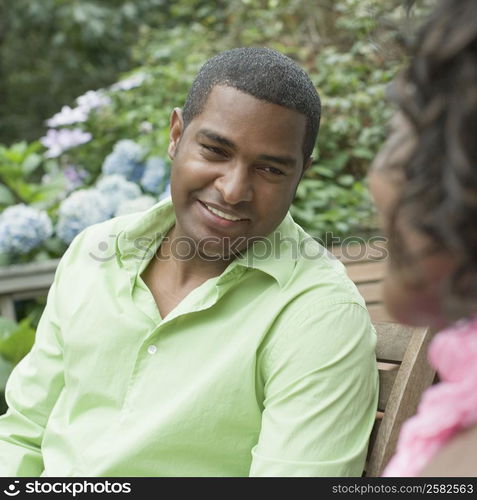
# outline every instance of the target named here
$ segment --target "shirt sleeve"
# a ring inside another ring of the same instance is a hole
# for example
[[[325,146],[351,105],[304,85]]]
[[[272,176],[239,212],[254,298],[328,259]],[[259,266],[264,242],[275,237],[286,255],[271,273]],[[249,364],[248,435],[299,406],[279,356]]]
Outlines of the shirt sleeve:
[[[378,394],[378,377],[375,353],[376,335],[366,309],[357,303],[343,302],[309,307],[300,313],[286,319],[279,320],[277,340],[265,348],[259,357],[264,394],[261,430],[257,444],[252,450],[251,476],[327,476],[332,477],[361,476],[364,468],[369,438],[375,418]]]
[[[37,328],[34,345],[29,353],[16,365],[7,382],[5,393],[8,410],[0,419],[0,476],[33,477],[40,476],[44,469],[41,448],[44,430],[50,414],[64,385],[63,366],[63,348],[57,312],[58,286],[65,257],[63,257],[56,271],[54,281],[48,292],[47,303]]]

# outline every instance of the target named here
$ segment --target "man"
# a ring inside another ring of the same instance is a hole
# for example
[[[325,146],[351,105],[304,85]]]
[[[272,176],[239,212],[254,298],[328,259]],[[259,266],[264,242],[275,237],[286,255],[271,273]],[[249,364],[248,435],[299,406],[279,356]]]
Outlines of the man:
[[[32,351],[13,372],[6,391],[10,410],[0,421],[0,470],[4,475],[97,476],[360,476],[377,403],[377,374],[374,355],[375,337],[364,302],[338,262],[332,259],[287,214],[299,182],[310,163],[319,124],[320,100],[307,74],[290,59],[269,49],[245,48],[223,52],[206,63],[197,76],[182,111],[175,108],[171,115],[169,155],[172,161],[171,197],[143,213],[127,215],[90,227],[77,236],[60,262]],[[113,258],[99,258],[106,241],[112,242]]]

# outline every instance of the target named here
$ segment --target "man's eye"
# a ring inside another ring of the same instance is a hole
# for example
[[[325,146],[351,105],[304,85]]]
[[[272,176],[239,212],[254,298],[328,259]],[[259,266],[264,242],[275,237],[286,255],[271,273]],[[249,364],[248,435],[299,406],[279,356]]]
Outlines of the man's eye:
[[[275,175],[284,175],[284,173],[280,170],[274,167],[266,166],[262,166],[261,169],[268,173]]]
[[[207,151],[216,155],[221,156],[227,156],[225,151],[220,148],[213,146],[205,144],[201,144],[201,147]]]

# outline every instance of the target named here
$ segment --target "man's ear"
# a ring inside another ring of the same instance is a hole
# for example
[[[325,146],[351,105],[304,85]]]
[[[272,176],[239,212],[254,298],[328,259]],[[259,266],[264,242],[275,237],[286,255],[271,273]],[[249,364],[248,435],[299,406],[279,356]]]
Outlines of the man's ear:
[[[172,112],[171,111],[170,122],[169,142],[168,151],[168,155],[171,160],[175,157],[176,151],[182,135],[184,128],[183,124],[182,111],[180,108],[174,108]]]

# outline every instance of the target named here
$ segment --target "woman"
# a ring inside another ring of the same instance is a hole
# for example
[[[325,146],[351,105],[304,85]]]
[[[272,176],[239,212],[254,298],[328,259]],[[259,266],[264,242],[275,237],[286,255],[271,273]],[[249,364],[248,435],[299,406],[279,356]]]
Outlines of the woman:
[[[438,372],[440,381],[425,393],[416,414],[403,425],[396,452],[384,472],[384,476],[477,476],[477,0],[443,0],[418,35],[411,62],[394,83],[391,94],[399,109],[393,121],[393,130],[388,141],[376,158],[370,176],[370,187],[380,215],[383,229],[389,240],[389,264],[384,286],[385,302],[392,315],[400,322],[416,325],[428,325],[440,332],[434,338],[429,349],[429,359]]]

